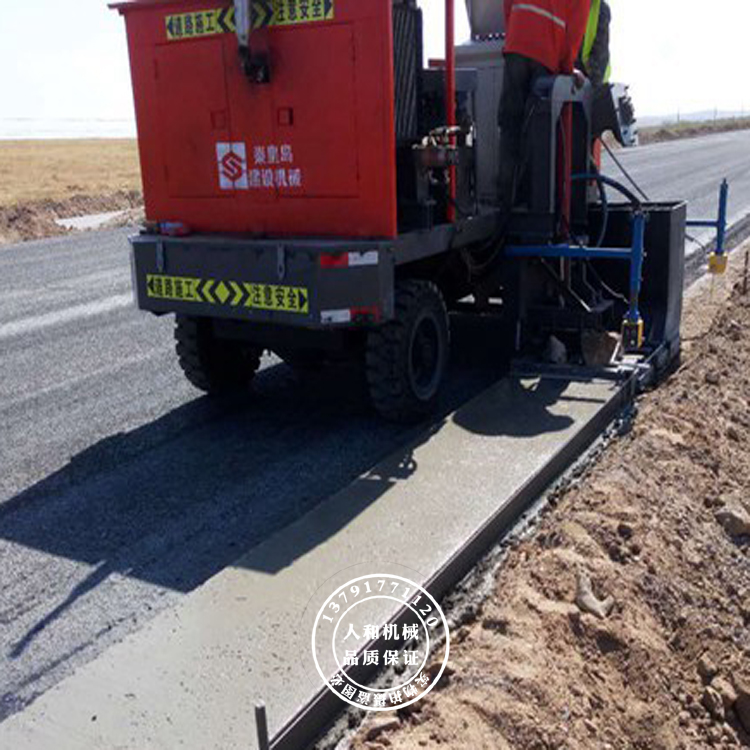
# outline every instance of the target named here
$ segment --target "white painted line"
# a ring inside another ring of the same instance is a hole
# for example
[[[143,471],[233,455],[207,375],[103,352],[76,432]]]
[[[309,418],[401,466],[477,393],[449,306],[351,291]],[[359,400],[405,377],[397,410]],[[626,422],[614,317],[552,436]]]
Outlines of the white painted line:
[[[35,332],[42,329],[111,312],[129,306],[133,304],[133,295],[129,293],[111,297],[37,316],[12,321],[8,323],[0,324],[0,340],[7,339]]]

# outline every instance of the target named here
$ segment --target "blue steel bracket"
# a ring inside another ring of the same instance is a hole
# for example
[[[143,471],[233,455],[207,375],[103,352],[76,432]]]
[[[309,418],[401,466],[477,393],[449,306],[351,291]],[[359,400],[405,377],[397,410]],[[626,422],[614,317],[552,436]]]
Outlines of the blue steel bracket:
[[[631,251],[620,248],[591,248],[583,246],[575,246],[566,244],[548,245],[508,246],[505,250],[506,257],[527,258],[583,259],[587,260],[596,259],[631,260]]]
[[[643,269],[645,254],[645,234],[646,214],[641,211],[636,211],[633,215],[633,232],[630,263],[630,285],[629,308],[628,313],[622,327],[623,347],[628,352],[640,350],[643,346],[644,340],[644,322],[639,309],[639,304],[642,282]]]
[[[505,248],[505,256],[515,258],[542,258],[596,260],[600,259],[626,261],[630,262],[629,291],[629,309],[622,326],[623,345],[627,352],[641,350],[644,342],[644,322],[639,309],[645,251],[645,229],[647,214],[637,209],[633,214],[633,231],[631,248],[593,248],[577,245],[562,244],[548,245],[511,246]]]
[[[719,194],[718,220],[687,220],[687,227],[706,228],[716,229],[716,250],[709,255],[709,272],[718,275],[725,273],[727,269],[727,255],[725,247],[726,242],[729,187],[728,181],[724,179],[721,184]]]

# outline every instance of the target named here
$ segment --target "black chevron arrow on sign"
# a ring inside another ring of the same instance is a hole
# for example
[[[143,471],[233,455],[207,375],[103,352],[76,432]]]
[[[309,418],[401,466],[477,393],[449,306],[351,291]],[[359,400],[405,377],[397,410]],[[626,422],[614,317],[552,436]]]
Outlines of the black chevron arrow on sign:
[[[232,33],[235,31],[234,16],[234,7],[222,9],[218,15],[217,22],[218,26],[226,33]]]
[[[254,29],[263,28],[271,25],[274,17],[274,9],[271,0],[254,0],[252,7],[252,13],[251,24]]]
[[[325,18],[330,20],[333,16],[334,6],[334,0],[325,0]]]

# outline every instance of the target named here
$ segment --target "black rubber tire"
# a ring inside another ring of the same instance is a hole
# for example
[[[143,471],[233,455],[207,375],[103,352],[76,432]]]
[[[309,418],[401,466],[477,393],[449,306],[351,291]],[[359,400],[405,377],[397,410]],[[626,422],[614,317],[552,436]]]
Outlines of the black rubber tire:
[[[211,319],[177,315],[175,331],[176,349],[180,365],[189,382],[200,390],[212,395],[224,395],[246,389],[260,366],[262,349],[254,345],[218,339],[214,336]]]
[[[410,424],[422,419],[435,411],[449,358],[450,344],[449,318],[444,300],[438,288],[431,282],[419,280],[405,280],[397,283],[395,297],[395,319],[379,327],[368,335],[366,350],[366,374],[371,401],[378,412],[389,421]]]

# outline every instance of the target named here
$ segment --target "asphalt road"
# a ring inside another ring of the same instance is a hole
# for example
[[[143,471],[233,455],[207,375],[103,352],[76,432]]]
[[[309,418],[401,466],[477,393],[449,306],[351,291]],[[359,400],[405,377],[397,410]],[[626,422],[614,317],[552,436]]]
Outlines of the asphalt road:
[[[127,231],[117,230],[0,248],[0,665],[0,721],[196,587],[279,528],[291,522],[405,442],[409,431],[382,423],[367,410],[359,383],[349,371],[330,372],[311,381],[300,381],[280,362],[267,358],[253,394],[240,402],[210,403],[184,381],[173,354],[172,320],[139,314],[130,305]],[[623,155],[627,166],[657,200],[686,197],[695,201],[696,215],[713,212],[718,181],[725,175],[733,179],[733,215],[750,212],[750,132],[650,147]],[[476,337],[493,333],[461,325],[444,406],[447,412],[495,380],[499,370],[491,346],[471,346]]]
[[[750,130],[736,132],[650,145],[628,150],[617,151],[616,155],[651,200],[658,201],[687,200],[690,219],[716,219],[718,210],[718,192],[721,181],[725,178],[730,182],[729,219],[731,225],[750,214]],[[604,158],[603,167],[606,174],[624,181],[622,173],[609,158]],[[690,233],[697,240],[704,243],[713,239],[712,229],[691,229]],[[687,248],[688,252],[699,247],[691,243]]]

